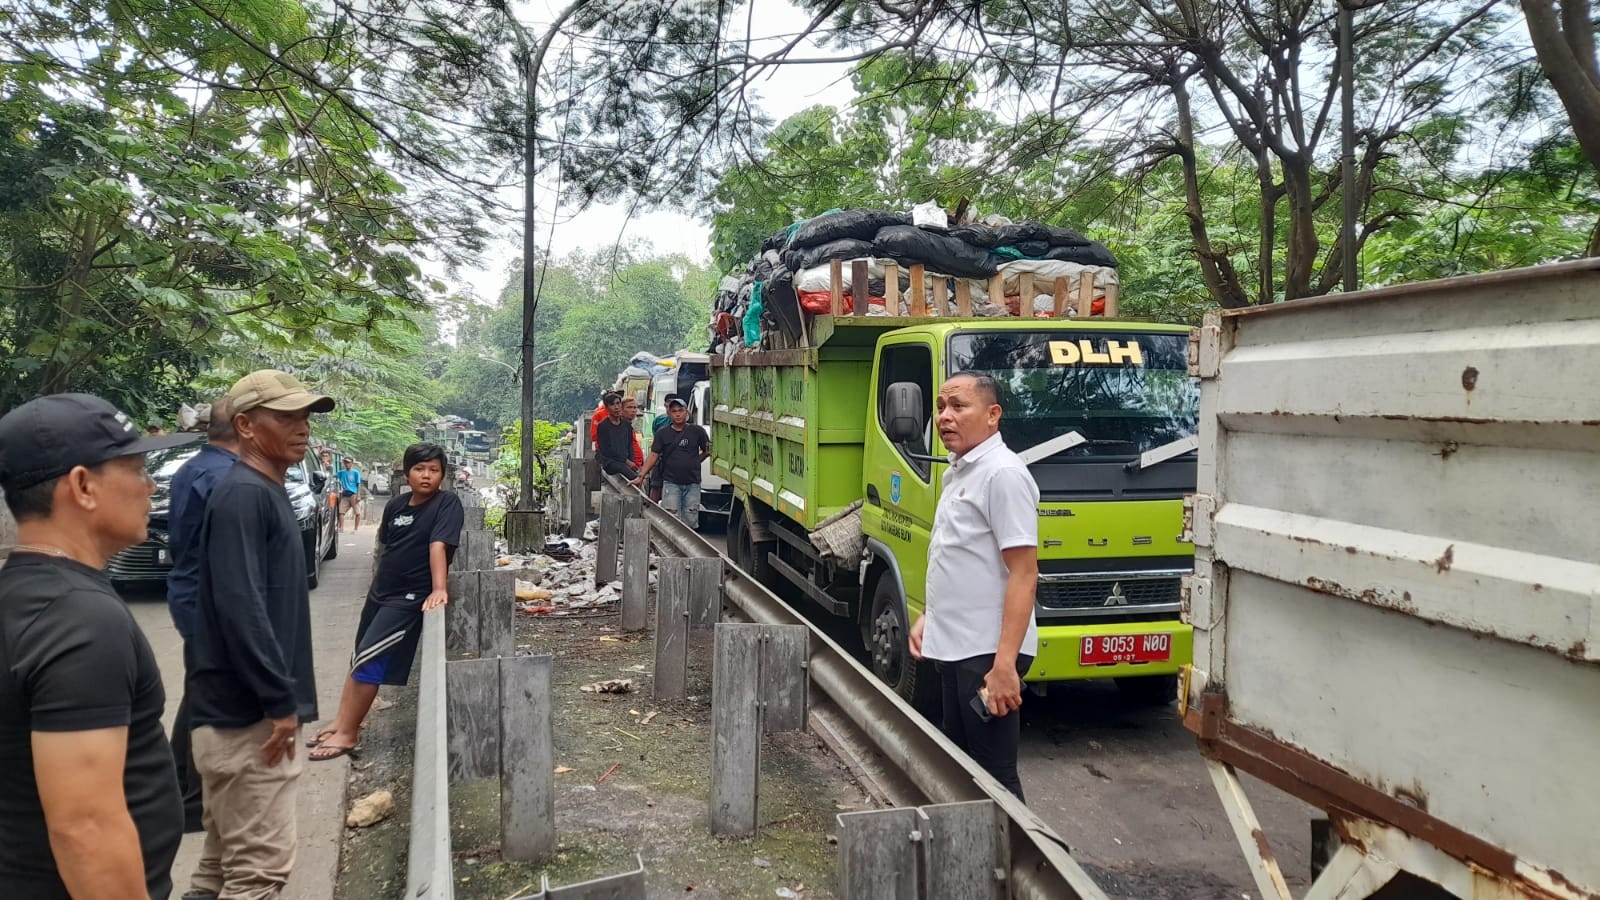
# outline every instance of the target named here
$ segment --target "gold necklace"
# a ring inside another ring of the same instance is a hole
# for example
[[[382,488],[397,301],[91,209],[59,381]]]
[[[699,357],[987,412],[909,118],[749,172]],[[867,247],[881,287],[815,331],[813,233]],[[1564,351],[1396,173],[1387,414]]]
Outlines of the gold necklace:
[[[45,545],[38,545],[19,543],[13,546],[13,551],[29,551],[47,555],[66,558],[70,557],[69,553],[57,547]]]

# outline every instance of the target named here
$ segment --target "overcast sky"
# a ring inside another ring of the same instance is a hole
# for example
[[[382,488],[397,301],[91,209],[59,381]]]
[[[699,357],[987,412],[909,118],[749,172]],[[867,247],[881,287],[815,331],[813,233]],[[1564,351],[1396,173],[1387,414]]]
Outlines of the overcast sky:
[[[608,247],[622,240],[645,239],[662,253],[682,253],[698,261],[709,262],[709,225],[700,219],[670,210],[633,213],[623,204],[600,205],[578,213],[571,210],[554,211],[548,203],[541,203],[537,214],[540,248],[549,240],[553,256],[559,257],[578,249],[592,250]],[[755,85],[761,107],[775,122],[815,104],[847,105],[853,97],[846,65],[821,64],[779,68]],[[486,254],[481,268],[463,272],[464,287],[483,300],[497,297],[511,265],[521,254],[520,216],[515,217]],[[755,17],[753,53],[769,49],[775,36],[796,34],[808,24],[807,16],[780,0],[756,0],[759,15]],[[524,21],[539,33],[554,16],[549,1],[537,0],[521,6]],[[516,210],[522,209],[521,185],[504,191],[505,202]],[[808,42],[797,49],[802,55],[813,56],[824,53]],[[739,21],[729,39],[743,39],[744,26],[742,16]],[[556,214],[555,232],[549,232],[552,213]],[[539,191],[545,198],[553,197],[553,189]],[[552,46],[552,56],[561,48]]]

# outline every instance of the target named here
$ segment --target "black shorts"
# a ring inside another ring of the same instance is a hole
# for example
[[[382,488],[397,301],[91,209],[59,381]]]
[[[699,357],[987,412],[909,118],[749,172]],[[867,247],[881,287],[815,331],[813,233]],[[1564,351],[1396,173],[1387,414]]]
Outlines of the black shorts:
[[[407,685],[422,628],[421,595],[417,595],[416,607],[387,605],[368,598],[362,610],[355,649],[350,665],[351,677],[357,682],[376,685]]]

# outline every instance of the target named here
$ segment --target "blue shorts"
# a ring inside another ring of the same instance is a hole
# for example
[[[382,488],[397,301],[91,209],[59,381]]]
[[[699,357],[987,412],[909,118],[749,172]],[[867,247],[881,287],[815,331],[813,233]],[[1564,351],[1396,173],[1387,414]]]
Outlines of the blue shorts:
[[[370,595],[362,611],[355,652],[350,663],[351,678],[359,683],[377,685],[403,685],[408,682],[422,628],[422,615],[419,601],[416,606],[394,606],[375,602]]]

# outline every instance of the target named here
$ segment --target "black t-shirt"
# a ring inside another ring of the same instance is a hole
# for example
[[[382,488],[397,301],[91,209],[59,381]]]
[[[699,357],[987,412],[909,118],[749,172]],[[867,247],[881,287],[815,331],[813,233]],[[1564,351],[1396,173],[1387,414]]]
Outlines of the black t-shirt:
[[[633,431],[631,423],[626,420],[616,421],[608,418],[597,424],[596,437],[597,457],[602,461],[622,461],[631,465],[634,461],[633,450]]]
[[[298,712],[302,723],[318,719],[313,664],[306,561],[300,529],[283,485],[244,463],[234,465],[209,496],[199,538],[201,558],[197,628],[194,642],[196,663],[186,684],[193,724],[235,729]]]
[[[0,572],[0,888],[4,896],[40,900],[66,900],[69,895],[56,870],[34,774],[30,732],[73,732],[126,726],[128,730],[123,779],[126,803],[138,831],[150,896],[164,898],[171,892],[170,870],[182,836],[183,812],[172,753],[161,723],[165,697],[158,666],[148,642],[103,573],[69,559],[23,552],[13,554]]]
[[[383,546],[378,568],[369,590],[369,599],[380,604],[407,607],[419,607],[431,591],[432,578],[429,560],[429,547],[434,542],[445,543],[448,562],[459,544],[464,522],[464,511],[459,497],[453,493],[440,491],[420,505],[412,506],[413,494],[408,492],[395,497],[386,504],[379,527],[378,541]]]
[[[657,431],[650,452],[657,454],[656,466],[661,468],[664,482],[676,484],[697,484],[701,482],[701,468],[700,451],[710,447],[710,438],[701,426],[687,422],[681,432],[669,425]]]

